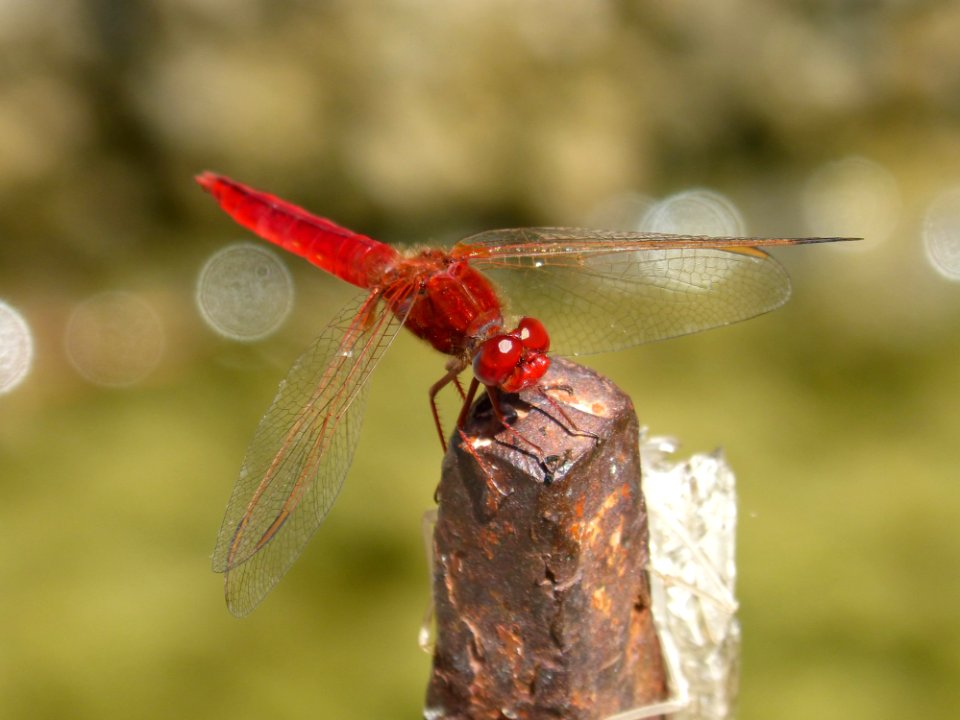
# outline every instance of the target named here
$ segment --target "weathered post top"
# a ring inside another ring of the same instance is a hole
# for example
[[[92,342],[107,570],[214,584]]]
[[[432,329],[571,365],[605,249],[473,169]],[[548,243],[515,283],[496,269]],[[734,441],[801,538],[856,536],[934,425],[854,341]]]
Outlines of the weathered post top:
[[[543,383],[550,399],[535,391],[522,394],[510,432],[504,429],[483,400],[473,408],[461,438],[456,438],[444,460],[434,541],[437,638],[425,713],[428,718],[596,720],[664,698],[666,677],[650,610],[646,511],[641,486],[637,420],[630,399],[606,379],[569,361],[556,358]],[[540,446],[540,456],[518,439],[517,434]]]

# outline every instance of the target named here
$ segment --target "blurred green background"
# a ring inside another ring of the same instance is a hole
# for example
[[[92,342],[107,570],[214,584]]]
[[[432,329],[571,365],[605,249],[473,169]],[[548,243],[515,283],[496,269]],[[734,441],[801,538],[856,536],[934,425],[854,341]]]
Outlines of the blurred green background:
[[[357,458],[337,506],[296,567],[253,615],[240,622],[228,614],[208,557],[247,442],[287,368],[352,293],[301,261],[284,257],[296,283],[296,307],[278,333],[258,343],[232,343],[208,329],[194,305],[196,276],[209,255],[244,236],[192,182],[195,172],[214,168],[389,242],[439,242],[498,226],[585,224],[614,210],[697,186],[716,190],[742,211],[748,234],[851,234],[867,238],[855,247],[811,247],[778,252],[794,278],[795,296],[785,308],[750,323],[586,361],[627,389],[651,432],[680,436],[688,453],[723,445],[740,481],[739,588],[744,639],[739,718],[954,718],[960,703],[960,512],[957,438],[960,433],[960,288],[934,270],[924,246],[932,211],[960,182],[960,4],[947,1],[670,2],[403,0],[372,2],[282,0],[0,0],[0,297],[28,322],[35,346],[32,371],[0,400],[0,718],[414,718],[420,714],[429,665],[415,638],[429,592],[419,528],[438,478],[440,455],[425,396],[445,360],[410,336],[399,339],[376,373]],[[120,388],[86,380],[68,359],[67,329],[84,301],[105,291],[128,293],[143,313],[85,334],[104,373],[131,371]]]

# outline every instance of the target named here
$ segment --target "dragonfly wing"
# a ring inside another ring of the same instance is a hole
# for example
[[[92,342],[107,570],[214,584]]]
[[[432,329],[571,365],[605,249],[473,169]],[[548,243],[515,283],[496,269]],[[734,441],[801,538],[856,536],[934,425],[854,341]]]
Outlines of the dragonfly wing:
[[[659,249],[672,249],[710,247],[730,249],[821,243],[857,240],[862,238],[836,237],[803,237],[797,238],[708,236],[558,227],[532,227],[491,230],[470,236],[459,242],[450,253],[456,258],[471,260],[507,260],[511,258],[534,257],[543,259],[560,256],[575,257],[580,254],[593,254],[624,251],[632,248]]]
[[[452,251],[488,275],[502,290],[513,314],[534,316],[545,323],[551,336],[551,351],[561,355],[580,355],[614,350],[691,333],[744,320],[783,305],[790,295],[790,281],[782,266],[756,246],[826,241],[831,239],[801,239],[723,238],[542,228],[487,232],[464,241]]]
[[[344,308],[306,352],[299,358],[281,383],[275,399],[258,426],[227,507],[213,558],[214,570],[225,573],[225,594],[230,611],[239,616],[249,613],[288,570],[333,505],[349,469],[358,439],[370,374],[404,323],[389,310],[382,291],[376,290]]]

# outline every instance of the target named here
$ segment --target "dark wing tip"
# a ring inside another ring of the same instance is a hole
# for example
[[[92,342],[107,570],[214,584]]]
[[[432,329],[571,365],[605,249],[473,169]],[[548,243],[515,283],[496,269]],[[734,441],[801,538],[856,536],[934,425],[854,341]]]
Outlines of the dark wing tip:
[[[854,242],[864,240],[862,237],[813,237],[809,238],[804,238],[800,241],[805,244],[837,242]]]

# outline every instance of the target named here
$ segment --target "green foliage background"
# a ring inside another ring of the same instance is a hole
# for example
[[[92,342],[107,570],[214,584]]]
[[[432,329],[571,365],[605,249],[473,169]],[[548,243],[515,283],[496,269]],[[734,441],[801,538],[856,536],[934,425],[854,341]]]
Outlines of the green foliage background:
[[[36,364],[23,386],[0,398],[0,718],[410,718],[419,716],[430,659],[416,648],[417,629],[429,593],[419,525],[437,482],[440,459],[425,392],[444,360],[405,336],[378,368],[357,460],[336,508],[296,567],[258,611],[242,622],[228,615],[208,562],[220,517],[247,442],[287,368],[348,294],[334,282],[291,258],[299,298],[290,322],[270,340],[243,346],[219,339],[205,328],[192,304],[196,274],[207,255],[242,236],[192,183],[192,174],[208,167],[271,191],[390,242],[435,242],[498,226],[581,224],[599,204],[626,191],[661,196],[696,185],[717,189],[743,208],[751,234],[810,234],[803,210],[816,169],[850,155],[870,158],[896,182],[895,198],[875,208],[857,194],[839,198],[836,232],[868,236],[856,249],[813,247],[779,253],[794,278],[795,297],[784,310],[739,326],[587,361],[627,389],[651,432],[678,435],[689,452],[725,446],[740,488],[739,583],[744,633],[740,718],[953,718],[960,703],[960,504],[957,439],[960,434],[960,289],[935,274],[924,261],[920,232],[924,210],[938,192],[960,181],[960,4],[932,1],[642,2],[197,0],[2,0],[0,9],[0,297],[20,310],[35,330]],[[91,293],[116,289],[138,293],[160,314],[167,346],[160,368],[137,387],[112,391],[84,383],[64,358],[62,335],[70,310]]]

